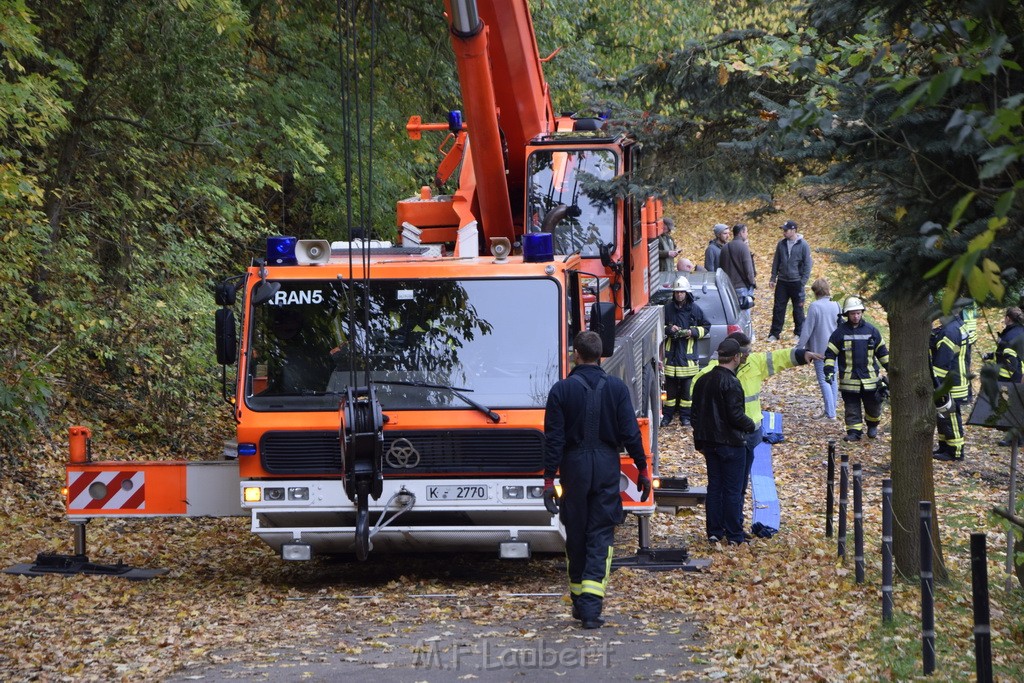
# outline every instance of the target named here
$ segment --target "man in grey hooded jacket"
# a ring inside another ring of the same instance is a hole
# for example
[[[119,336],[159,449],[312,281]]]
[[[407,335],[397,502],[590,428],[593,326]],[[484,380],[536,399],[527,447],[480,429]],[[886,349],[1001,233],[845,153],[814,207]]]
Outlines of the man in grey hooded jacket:
[[[794,335],[800,336],[805,318],[803,303],[805,298],[804,289],[811,274],[812,264],[811,252],[807,243],[797,231],[797,223],[787,220],[781,227],[784,237],[778,242],[774,256],[769,284],[774,290],[774,304],[768,341],[777,341],[780,337],[784,324],[787,305],[792,301],[793,307]]]

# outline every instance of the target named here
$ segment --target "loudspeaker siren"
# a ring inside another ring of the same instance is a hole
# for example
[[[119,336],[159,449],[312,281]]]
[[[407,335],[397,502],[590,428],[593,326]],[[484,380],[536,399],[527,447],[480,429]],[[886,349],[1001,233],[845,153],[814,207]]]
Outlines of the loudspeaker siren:
[[[295,247],[295,254],[296,260],[299,265],[323,265],[329,262],[331,255],[331,244],[326,240],[314,240],[298,240]]]

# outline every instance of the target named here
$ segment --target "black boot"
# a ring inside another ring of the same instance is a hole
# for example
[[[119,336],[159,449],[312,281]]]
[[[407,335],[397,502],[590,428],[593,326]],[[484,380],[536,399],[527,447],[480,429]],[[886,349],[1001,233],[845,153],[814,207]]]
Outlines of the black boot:
[[[878,432],[878,424],[869,424],[867,427],[867,436],[872,439],[877,438]]]
[[[861,437],[861,433],[858,431],[851,430],[847,432],[847,435],[843,439],[843,441],[848,442],[855,442],[860,441]]]
[[[661,427],[666,427],[670,425],[672,418],[674,414],[672,411],[666,411],[663,415],[660,424]]]

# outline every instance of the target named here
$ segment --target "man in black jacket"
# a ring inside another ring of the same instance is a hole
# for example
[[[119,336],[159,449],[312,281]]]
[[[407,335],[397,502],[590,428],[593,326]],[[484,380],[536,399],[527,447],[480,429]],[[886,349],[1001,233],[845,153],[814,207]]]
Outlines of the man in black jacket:
[[[743,529],[743,490],[745,474],[746,435],[758,428],[744,410],[744,391],[735,374],[741,360],[741,346],[735,339],[725,338],[717,349],[719,365],[697,379],[694,389],[692,418],[695,448],[705,456],[708,478],[706,502],[706,529],[709,542],[715,543],[726,539],[731,545],[747,542]]]
[[[545,416],[544,503],[550,513],[560,515],[566,534],[566,552],[573,617],[580,620],[584,629],[597,629],[604,623],[600,617],[609,574],[614,541],[614,527],[621,521],[623,511],[620,494],[620,451],[623,447],[633,459],[639,474],[637,482],[643,502],[649,498],[652,486],[647,467],[647,460],[628,388],[618,377],[607,375],[599,365],[602,348],[601,336],[591,330],[576,334],[573,350],[575,367],[567,378],[556,383],[549,392]],[[554,479],[557,470],[563,490],[560,504],[555,494]]]

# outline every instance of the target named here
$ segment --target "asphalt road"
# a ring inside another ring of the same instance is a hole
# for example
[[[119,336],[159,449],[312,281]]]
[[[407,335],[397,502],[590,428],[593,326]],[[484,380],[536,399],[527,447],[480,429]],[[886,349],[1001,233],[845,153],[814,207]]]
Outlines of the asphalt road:
[[[169,680],[174,682],[269,681],[281,682],[378,681],[443,683],[468,680],[483,683],[533,680],[593,683],[597,680],[701,680],[701,667],[689,662],[696,636],[694,626],[679,613],[632,615],[606,614],[607,622],[600,630],[583,630],[569,615],[559,596],[550,596],[551,618],[533,618],[495,625],[481,625],[468,620],[450,620],[438,625],[428,623],[405,629],[392,628],[365,635],[367,646],[340,653],[333,643],[294,643],[263,654],[258,662],[229,664],[220,667],[187,669]]]

